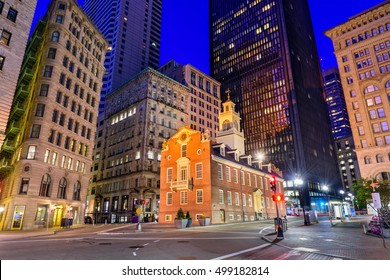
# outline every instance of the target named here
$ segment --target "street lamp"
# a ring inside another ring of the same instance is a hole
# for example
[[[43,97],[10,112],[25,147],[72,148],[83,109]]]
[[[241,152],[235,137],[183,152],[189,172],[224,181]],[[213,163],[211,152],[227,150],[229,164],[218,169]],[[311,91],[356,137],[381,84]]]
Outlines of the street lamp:
[[[341,194],[342,198],[342,203],[340,211],[341,209],[341,221],[343,221],[343,218],[344,214],[343,216],[344,210],[344,195],[345,191],[344,190],[340,190],[339,193]]]
[[[299,178],[296,178],[294,181],[294,185],[299,187],[300,198],[300,203],[303,211],[304,221],[304,225],[308,225],[308,223],[306,217],[305,209],[304,204],[303,191],[300,187],[303,183],[303,180]]]
[[[333,225],[332,222],[330,207],[331,207],[330,201],[329,188],[329,187],[325,185],[324,187],[323,185],[323,191],[324,189],[327,193],[328,203],[328,210],[329,220],[331,224],[332,225]]]

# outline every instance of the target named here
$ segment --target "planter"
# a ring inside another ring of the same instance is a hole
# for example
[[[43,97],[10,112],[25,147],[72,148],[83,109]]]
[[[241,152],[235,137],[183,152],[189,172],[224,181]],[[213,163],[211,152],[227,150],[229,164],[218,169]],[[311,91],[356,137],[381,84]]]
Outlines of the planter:
[[[199,221],[199,225],[201,226],[205,226],[210,225],[210,218],[199,218],[198,221]]]
[[[186,228],[187,227],[191,227],[192,225],[192,219],[188,219],[187,222]]]
[[[185,228],[187,225],[188,220],[186,219],[175,219],[175,227],[178,229]]]

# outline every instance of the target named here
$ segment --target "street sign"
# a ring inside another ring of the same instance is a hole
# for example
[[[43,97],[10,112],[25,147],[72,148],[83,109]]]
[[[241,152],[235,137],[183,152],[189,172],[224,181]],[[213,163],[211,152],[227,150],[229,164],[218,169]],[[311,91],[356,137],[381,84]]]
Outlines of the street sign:
[[[379,193],[374,192],[373,194],[372,192],[373,205],[374,203],[374,208],[379,209],[382,207],[381,204],[380,197]]]
[[[139,208],[136,209],[136,214],[139,215],[141,214],[142,210]]]

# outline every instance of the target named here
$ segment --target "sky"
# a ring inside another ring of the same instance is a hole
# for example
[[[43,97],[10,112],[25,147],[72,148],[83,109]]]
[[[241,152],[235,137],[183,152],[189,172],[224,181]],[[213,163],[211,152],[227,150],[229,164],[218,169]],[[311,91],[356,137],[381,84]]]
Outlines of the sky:
[[[209,56],[208,9],[208,0],[163,0],[163,12],[161,36],[161,51],[160,64],[164,64],[173,58],[181,64],[191,64],[205,73],[209,74]],[[311,12],[312,21],[319,55],[321,59],[321,66],[323,70],[333,67],[337,67],[336,59],[333,53],[333,46],[331,40],[323,34],[327,30],[336,26],[348,20],[348,18],[384,1],[382,0],[308,0]],[[44,14],[50,0],[38,0],[37,9],[34,20],[34,22]],[[82,6],[83,0],[78,1]]]

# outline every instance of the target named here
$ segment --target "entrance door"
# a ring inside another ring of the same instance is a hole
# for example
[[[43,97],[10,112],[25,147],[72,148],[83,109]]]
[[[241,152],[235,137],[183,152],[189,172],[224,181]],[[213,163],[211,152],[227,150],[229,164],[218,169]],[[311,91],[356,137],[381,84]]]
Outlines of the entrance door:
[[[54,209],[53,220],[53,226],[61,226],[61,220],[63,216],[63,210],[62,206],[58,206]]]
[[[220,210],[220,219],[221,223],[225,223],[225,210],[221,209]]]

